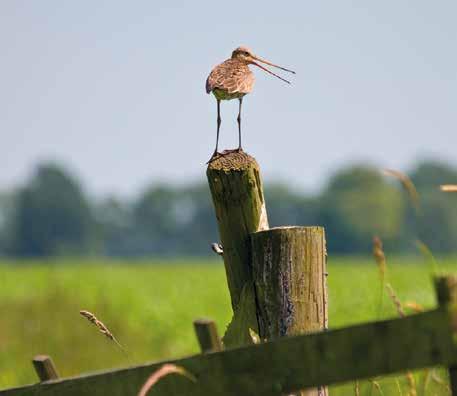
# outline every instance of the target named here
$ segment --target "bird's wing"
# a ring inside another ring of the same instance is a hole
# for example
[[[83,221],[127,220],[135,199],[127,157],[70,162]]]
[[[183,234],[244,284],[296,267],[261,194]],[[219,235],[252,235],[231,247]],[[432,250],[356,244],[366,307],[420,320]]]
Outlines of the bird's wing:
[[[254,73],[247,67],[246,66],[247,70],[245,74],[244,72],[243,78],[239,79],[238,83],[238,87],[237,91],[241,93],[248,93],[252,91],[254,84],[255,79],[254,77]]]
[[[235,63],[231,58],[213,69],[207,79],[206,84],[206,92],[209,93],[215,88],[219,88],[230,93],[249,93],[252,89],[254,82],[254,76],[247,66],[239,63]]]
[[[206,81],[206,91],[208,94],[215,88],[221,88],[220,85],[221,79],[226,69],[226,65],[224,65],[228,62],[226,61],[222,63],[213,68],[208,77]]]
[[[207,94],[208,94],[212,91],[214,87],[213,86],[213,81],[211,77],[212,75],[212,73],[211,72],[206,81],[206,90]]]

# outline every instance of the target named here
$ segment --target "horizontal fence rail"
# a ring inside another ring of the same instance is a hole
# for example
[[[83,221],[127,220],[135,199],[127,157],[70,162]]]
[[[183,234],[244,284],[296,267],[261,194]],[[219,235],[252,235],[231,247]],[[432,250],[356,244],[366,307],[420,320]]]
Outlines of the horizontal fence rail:
[[[195,383],[185,378],[173,375],[163,378],[150,393],[158,396],[183,395],[201,396],[214,395],[260,395],[271,396],[315,386],[333,384],[358,379],[439,365],[457,366],[457,355],[453,340],[450,311],[448,305],[442,305],[437,309],[399,319],[395,319],[360,325],[319,333],[285,338],[272,342],[195,356],[167,362],[182,366],[197,378]],[[115,396],[136,395],[148,377],[166,362],[161,362],[70,378],[53,380],[0,392],[1,396],[59,396],[110,395]]]

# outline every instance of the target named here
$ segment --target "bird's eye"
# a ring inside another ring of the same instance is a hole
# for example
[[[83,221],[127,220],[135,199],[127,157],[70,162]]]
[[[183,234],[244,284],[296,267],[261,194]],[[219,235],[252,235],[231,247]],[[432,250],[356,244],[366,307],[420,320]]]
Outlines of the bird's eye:
[[[249,52],[246,51],[245,50],[244,55],[249,56]]]

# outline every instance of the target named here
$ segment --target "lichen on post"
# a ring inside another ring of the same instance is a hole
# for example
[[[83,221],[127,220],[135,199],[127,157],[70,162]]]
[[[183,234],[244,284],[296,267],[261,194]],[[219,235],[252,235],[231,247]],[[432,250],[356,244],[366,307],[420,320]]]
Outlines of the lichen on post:
[[[320,227],[279,227],[251,234],[252,268],[257,306],[257,314],[259,326],[259,334],[262,339],[273,340],[281,337],[321,331],[327,328],[328,322],[326,272],[326,246],[324,229]],[[316,389],[301,391],[299,395],[327,395],[327,390],[324,386]]]
[[[207,176],[215,209],[223,251],[223,256],[234,316],[232,323],[227,332],[237,333],[229,337],[224,336],[224,343],[229,346],[242,345],[250,340],[249,327],[257,331],[257,320],[255,316],[255,303],[250,266],[250,248],[249,235],[254,232],[268,229],[268,223],[262,184],[258,164],[254,158],[243,152],[226,152],[209,163],[207,171]]]

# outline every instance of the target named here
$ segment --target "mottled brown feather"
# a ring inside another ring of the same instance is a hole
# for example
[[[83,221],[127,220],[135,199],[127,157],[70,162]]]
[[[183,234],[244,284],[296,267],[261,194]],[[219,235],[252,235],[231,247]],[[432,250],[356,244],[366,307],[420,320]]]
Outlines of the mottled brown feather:
[[[251,71],[246,63],[238,59],[234,59],[233,58],[225,61],[213,69],[207,79],[206,84],[206,92],[209,93],[215,90],[228,94],[226,99],[229,99],[242,96],[252,91],[254,83],[254,75]]]

